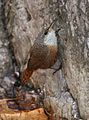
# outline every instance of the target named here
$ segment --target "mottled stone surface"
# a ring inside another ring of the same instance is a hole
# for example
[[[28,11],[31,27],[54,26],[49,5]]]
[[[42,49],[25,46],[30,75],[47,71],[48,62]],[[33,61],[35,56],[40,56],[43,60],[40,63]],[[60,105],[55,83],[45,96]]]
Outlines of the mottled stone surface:
[[[65,7],[67,11],[68,19],[67,21],[69,25],[68,32],[69,30],[68,36],[69,36],[65,46],[66,48],[64,52],[65,54],[64,66],[65,74],[65,79],[66,79],[71,92],[75,99],[77,99],[79,106],[80,113],[83,118],[85,119],[89,118],[89,99],[89,65],[89,50],[87,46],[87,43],[89,35],[89,25],[87,13],[87,9],[89,2],[89,1],[85,0],[85,2],[83,1],[79,2],[81,1],[72,0],[74,1],[67,2]]]
[[[51,104],[52,108],[56,114],[56,120],[58,120],[59,115],[59,113],[61,117],[65,117],[69,120],[73,119],[73,115],[76,119],[80,118],[79,114],[77,118],[74,112],[72,112],[72,107],[75,100],[76,98],[77,100],[79,109],[78,111],[77,109],[78,115],[80,110],[80,114],[83,119],[88,119],[89,117],[89,93],[89,84],[88,80],[89,68],[89,13],[88,7],[89,2],[88,0],[82,1],[84,0],[72,0],[74,1],[68,0],[69,1],[61,0],[38,0],[40,1],[32,0],[9,0],[11,1],[6,1],[5,10],[6,21],[8,32],[9,33],[11,37],[11,41],[14,49],[14,53],[20,70],[23,70],[25,64],[30,56],[29,52],[30,48],[37,36],[39,32],[45,28],[56,18],[58,19],[55,23],[53,27],[55,30],[60,27],[62,27],[61,31],[59,32],[60,38],[59,40],[58,38],[59,50],[59,54],[61,51],[61,54],[63,62],[63,67],[62,71],[58,71],[55,75],[52,75],[52,74],[54,70],[36,70],[31,78],[32,81],[36,87],[38,86],[45,91],[45,106],[47,107]],[[70,91],[68,93],[68,89],[69,87]],[[47,101],[49,101],[48,103],[47,105]]]
[[[10,54],[8,48],[9,42],[7,38],[7,34],[5,28],[3,18],[4,20],[4,16],[3,11],[4,11],[3,6],[3,2],[2,4],[1,0],[0,1],[0,98],[6,97],[5,96],[6,92],[9,87],[10,87],[11,81],[10,79],[9,81],[9,74],[13,73],[12,72],[12,63]]]

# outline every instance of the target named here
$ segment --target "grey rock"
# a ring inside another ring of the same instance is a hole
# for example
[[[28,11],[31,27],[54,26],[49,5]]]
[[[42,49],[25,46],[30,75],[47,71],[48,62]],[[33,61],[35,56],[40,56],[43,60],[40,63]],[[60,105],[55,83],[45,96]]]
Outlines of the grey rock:
[[[5,92],[4,88],[0,87],[0,98],[5,98]]]
[[[44,89],[44,95],[46,102],[45,101],[46,108],[50,106],[51,105],[56,114],[68,118],[68,120],[71,120],[72,116],[72,107],[73,100],[77,99],[80,116],[84,119],[88,119],[89,117],[89,53],[88,46],[89,22],[89,12],[88,7],[89,1],[85,0],[86,1],[75,0],[71,1],[71,0],[66,1],[64,0],[59,0],[56,2],[44,0],[34,1],[36,0],[25,0],[25,4],[23,0],[16,0],[10,4],[12,5],[10,6],[9,7],[8,2],[6,2],[5,11],[6,16],[8,20],[7,23],[7,28],[9,33],[13,35],[13,37],[11,40],[12,43],[14,48],[14,53],[17,61],[19,65],[21,71],[26,67],[26,63],[30,57],[30,53],[29,52],[30,48],[37,36],[39,32],[40,32],[50,24],[52,20],[56,18],[59,20],[54,24],[53,29],[55,29],[59,27],[59,26],[63,29],[59,32],[61,47],[59,44],[59,48],[58,51],[60,51],[62,58],[63,66],[62,71],[58,71],[55,75],[51,74],[55,71],[50,69],[46,70],[39,70],[35,71],[31,79],[34,84],[35,87],[39,86],[43,91]],[[75,113],[74,118],[75,119],[77,119]],[[58,115],[56,119],[57,120],[58,120]],[[7,16],[8,14],[9,12],[9,16]],[[28,19],[29,17],[30,15],[30,19]]]

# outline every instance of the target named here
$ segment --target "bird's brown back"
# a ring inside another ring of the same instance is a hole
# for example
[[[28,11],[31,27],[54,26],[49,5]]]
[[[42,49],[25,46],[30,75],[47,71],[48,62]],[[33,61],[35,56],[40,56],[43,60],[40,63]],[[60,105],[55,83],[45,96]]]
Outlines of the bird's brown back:
[[[55,61],[56,61],[57,53],[57,39],[55,35],[55,31],[53,30],[51,30],[48,35],[47,34],[44,38],[44,33],[42,37],[41,35],[39,39],[39,36],[34,43],[30,50],[30,59],[28,60],[27,69],[22,72],[22,81],[28,81],[31,76],[33,72],[34,71],[38,69],[45,69],[49,68],[54,65]]]
[[[31,48],[30,53],[30,58],[28,62],[28,66],[30,68],[28,69],[35,70],[41,67],[44,62],[47,62],[45,60],[48,54],[48,47],[45,45],[41,43],[42,44],[39,43],[34,44]]]

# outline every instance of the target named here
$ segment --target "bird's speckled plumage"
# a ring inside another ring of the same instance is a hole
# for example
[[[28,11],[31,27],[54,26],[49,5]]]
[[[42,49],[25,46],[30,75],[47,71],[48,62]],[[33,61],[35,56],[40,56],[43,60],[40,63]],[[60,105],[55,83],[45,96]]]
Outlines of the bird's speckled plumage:
[[[24,84],[28,82],[29,80],[29,79],[34,71],[38,69],[45,69],[49,68],[54,65],[55,61],[56,61],[57,53],[57,38],[54,30],[52,29],[48,32],[49,33],[45,35],[44,33],[40,34],[40,37],[39,34],[36,40],[30,50],[30,58],[27,65],[27,68],[22,72],[21,77],[21,82]]]

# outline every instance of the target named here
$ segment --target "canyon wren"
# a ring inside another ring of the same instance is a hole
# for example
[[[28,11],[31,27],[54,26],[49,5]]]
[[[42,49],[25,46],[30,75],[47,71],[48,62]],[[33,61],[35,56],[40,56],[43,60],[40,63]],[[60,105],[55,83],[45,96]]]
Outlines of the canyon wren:
[[[21,82],[23,85],[28,83],[31,76],[35,70],[40,69],[44,69],[51,68],[51,66],[53,66],[57,59],[57,48],[58,50],[57,41],[56,33],[50,26],[49,28],[43,31],[39,34],[38,35],[38,36],[30,50],[30,59],[28,61],[26,69],[21,73],[21,77],[20,78]]]

